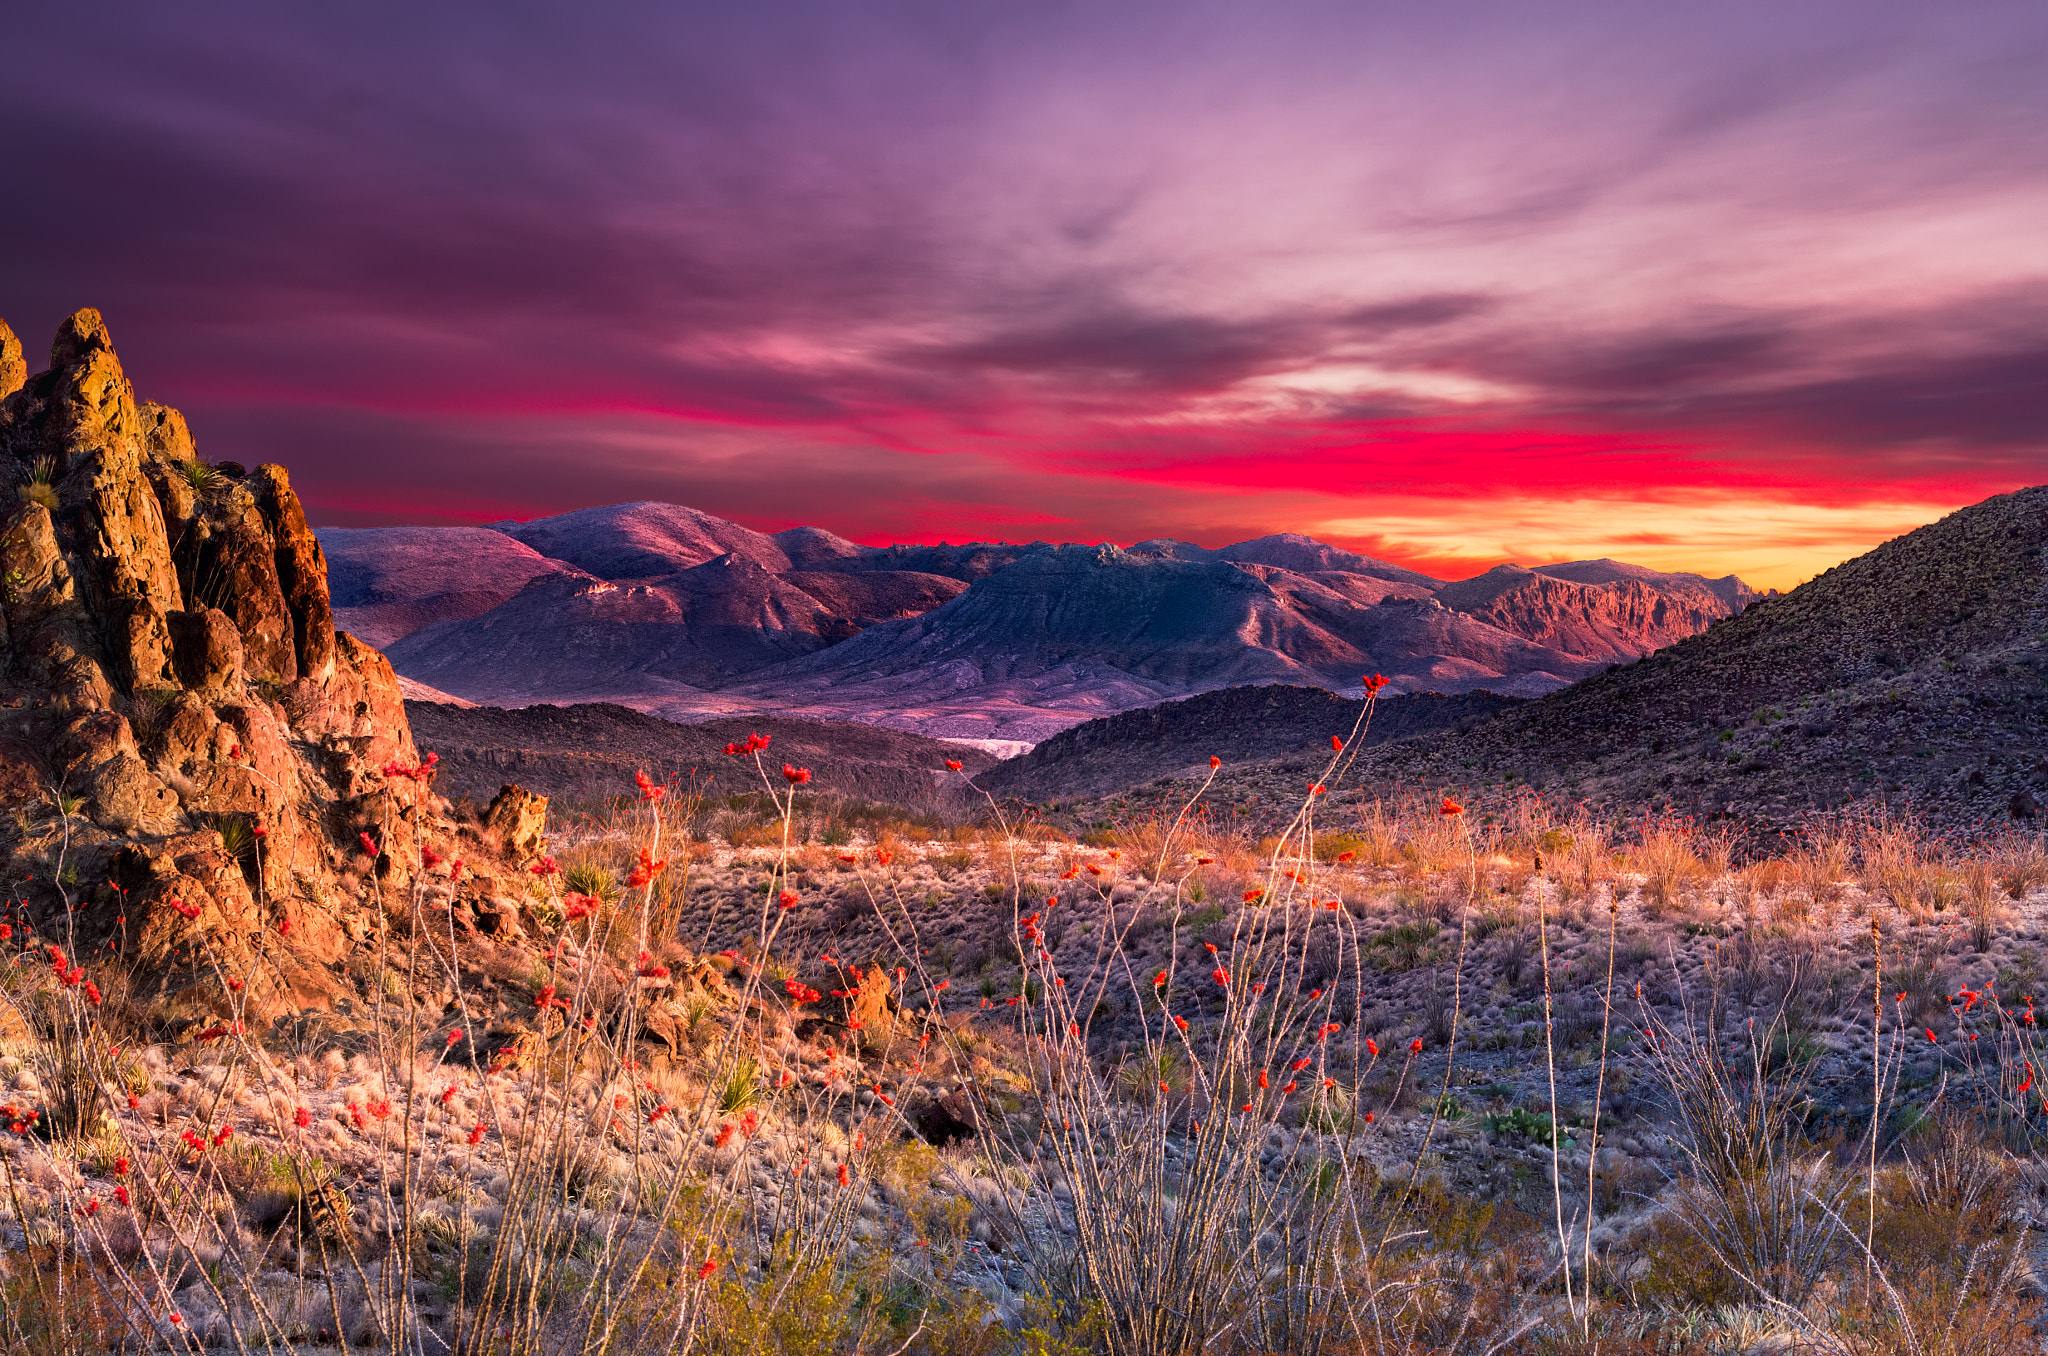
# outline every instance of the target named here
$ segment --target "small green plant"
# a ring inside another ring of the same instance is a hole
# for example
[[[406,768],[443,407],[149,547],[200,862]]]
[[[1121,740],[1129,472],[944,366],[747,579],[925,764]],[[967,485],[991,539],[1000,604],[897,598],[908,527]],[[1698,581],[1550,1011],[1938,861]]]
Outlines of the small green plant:
[[[620,895],[620,888],[614,875],[609,869],[591,863],[578,863],[565,868],[562,879],[566,890],[596,898],[608,903],[616,902]]]
[[[179,471],[190,488],[201,493],[209,492],[223,483],[224,476],[214,467],[196,457],[180,464]]]
[[[1481,1119],[1480,1128],[1495,1138],[1520,1139],[1543,1144],[1549,1144],[1553,1133],[1553,1118],[1546,1112],[1533,1112],[1523,1107],[1515,1107],[1505,1112],[1488,1114]]]
[[[53,458],[45,456],[36,460],[23,469],[24,481],[18,489],[19,498],[25,503],[33,503],[54,511],[59,507],[59,500],[54,485],[55,463]]]
[[[735,1058],[724,1070],[718,1084],[718,1104],[721,1112],[734,1113],[746,1111],[758,1102],[760,1091],[760,1066],[758,1060],[748,1054]]]

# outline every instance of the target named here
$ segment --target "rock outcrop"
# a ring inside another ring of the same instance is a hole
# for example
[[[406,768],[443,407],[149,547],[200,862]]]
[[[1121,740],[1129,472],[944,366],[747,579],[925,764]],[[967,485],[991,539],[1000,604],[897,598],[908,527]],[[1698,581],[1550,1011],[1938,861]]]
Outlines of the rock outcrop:
[[[248,977],[246,1016],[270,1017],[325,1001],[334,987],[331,965],[376,928],[378,900],[399,884],[436,804],[424,779],[398,775],[419,763],[392,668],[379,652],[334,629],[323,556],[282,466],[213,467],[199,457],[184,419],[175,410],[137,401],[98,311],[80,310],[58,329],[48,370],[28,377],[15,336],[0,324],[0,456],[19,488],[0,509],[0,610],[7,650],[0,674],[0,799],[17,811],[5,827],[7,889],[72,930],[71,948],[124,947],[127,959],[171,985],[196,978],[195,957]],[[446,902],[454,891],[443,879],[430,884]]]

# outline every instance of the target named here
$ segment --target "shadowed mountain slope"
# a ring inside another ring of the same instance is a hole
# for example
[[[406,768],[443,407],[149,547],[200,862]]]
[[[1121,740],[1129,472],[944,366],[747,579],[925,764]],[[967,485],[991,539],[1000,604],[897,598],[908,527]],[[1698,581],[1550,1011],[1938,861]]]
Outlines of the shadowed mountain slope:
[[[1462,690],[1530,677],[1549,688],[1593,666],[1424,601],[1362,610],[1307,581],[1290,593],[1222,560],[1184,561],[1101,548],[1066,547],[1027,558],[978,581],[951,603],[914,619],[873,628],[848,642],[730,686],[726,693],[778,700],[791,708],[848,717],[893,712],[892,723],[921,719],[917,729],[954,736],[1037,739],[1082,718],[1215,687],[1288,681],[1355,687],[1362,672],[1377,668],[1419,686]],[[903,714],[942,705],[950,709],[928,717]]]
[[[1108,794],[1165,776],[1201,778],[1212,755],[1230,764],[1308,753],[1327,755],[1331,735],[1348,738],[1364,707],[1363,699],[1347,699],[1321,688],[1270,685],[1233,687],[1092,720],[1046,739],[1025,755],[999,763],[976,778],[976,784],[994,795],[1036,801]],[[1381,700],[1365,739],[1365,746],[1486,719],[1524,700],[1478,691],[1455,695],[1424,693]]]
[[[1354,784],[1399,789],[1463,787],[1480,807],[1512,783],[1531,782],[1598,805],[1633,808],[1653,805],[1731,822],[1750,836],[1768,837],[1795,828],[1813,812],[1855,805],[1911,808],[1932,829],[1969,834],[2012,822],[2035,823],[2048,786],[2048,486],[1989,499],[1882,546],[1640,661],[1614,668],[1471,729],[1374,748],[1362,756]],[[1286,792],[1291,777],[1260,769],[1226,770],[1218,795],[1241,795],[1254,786]]]
[[[327,558],[337,624],[381,648],[433,622],[468,619],[485,613],[517,594],[535,578],[582,573],[499,532],[481,528],[396,527],[361,529],[320,528],[315,534]]]
[[[636,770],[677,786],[728,794],[762,789],[753,762],[725,756],[724,747],[760,731],[773,740],[764,758],[773,774],[785,761],[810,769],[815,792],[846,795],[919,809],[959,802],[965,783],[944,771],[947,760],[959,761],[969,777],[995,762],[988,753],[886,728],[762,716],[680,725],[615,704],[535,705],[512,710],[407,701],[406,712],[420,747],[441,755],[436,788],[448,796],[467,796],[481,804],[508,781],[549,796],[590,804],[633,793]]]

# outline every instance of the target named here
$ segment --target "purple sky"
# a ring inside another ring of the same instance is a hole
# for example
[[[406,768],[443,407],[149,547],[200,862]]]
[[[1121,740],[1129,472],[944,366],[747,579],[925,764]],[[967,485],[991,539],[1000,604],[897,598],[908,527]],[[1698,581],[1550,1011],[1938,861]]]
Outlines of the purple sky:
[[[808,521],[860,540],[1186,538],[1210,545],[1291,529],[1444,572],[1601,553],[1785,585],[1959,504],[2048,477],[2048,15],[2040,3],[1434,4],[1185,3],[179,6],[117,2],[16,12],[0,45],[0,311],[35,352],[70,308],[100,306],[142,395],[184,408],[207,456],[286,462],[318,523],[471,522],[649,497],[682,502],[768,530]]]

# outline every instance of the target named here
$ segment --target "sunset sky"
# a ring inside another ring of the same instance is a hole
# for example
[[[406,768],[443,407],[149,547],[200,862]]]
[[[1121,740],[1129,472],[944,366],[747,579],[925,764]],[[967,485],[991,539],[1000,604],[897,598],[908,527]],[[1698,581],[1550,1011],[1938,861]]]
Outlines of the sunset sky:
[[[111,2],[18,8],[0,41],[0,311],[36,354],[65,312],[100,306],[139,393],[186,410],[205,456],[287,464],[316,524],[471,523],[643,498],[677,501],[766,530],[810,522],[860,541],[1185,539],[1211,545],[1292,530],[1441,574],[1602,554],[1784,587],[1957,506],[2048,476],[2048,8],[2025,3],[1659,3],[1096,0],[236,5]]]

